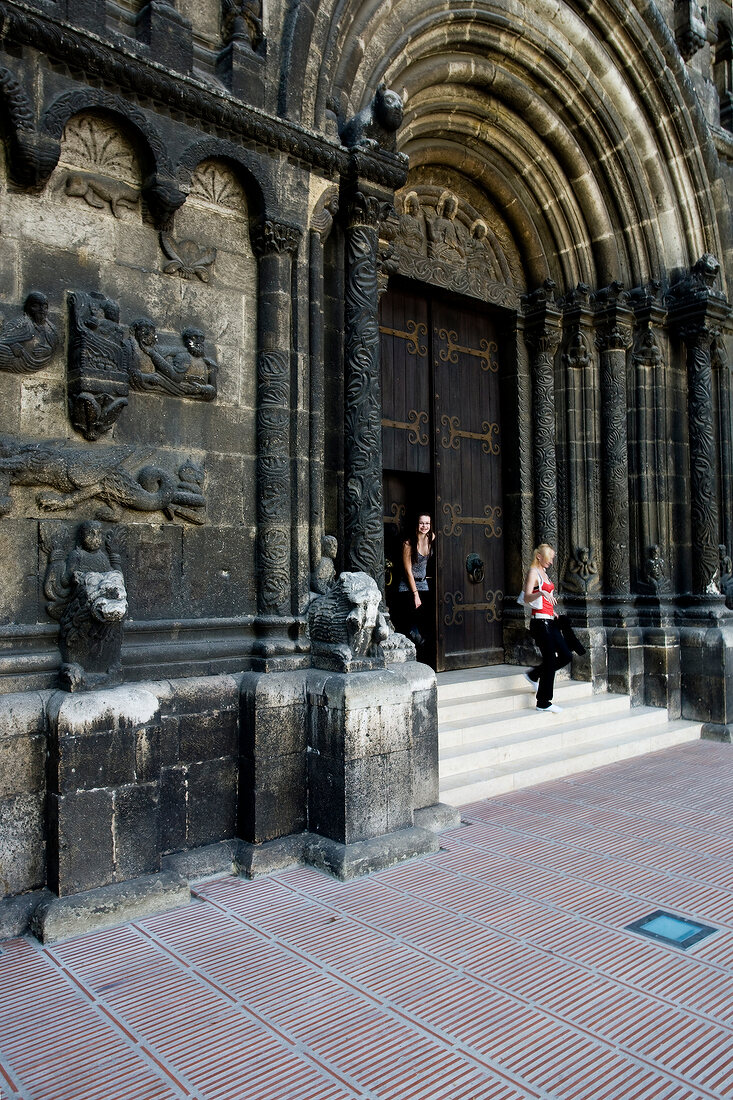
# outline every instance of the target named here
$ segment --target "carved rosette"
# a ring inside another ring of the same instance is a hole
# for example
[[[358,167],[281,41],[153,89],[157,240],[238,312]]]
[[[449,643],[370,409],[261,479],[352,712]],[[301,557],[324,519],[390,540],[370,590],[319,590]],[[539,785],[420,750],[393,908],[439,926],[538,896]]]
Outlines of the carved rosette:
[[[718,504],[712,378],[711,348],[718,333],[705,323],[683,326],[681,335],[687,347],[688,385],[688,411],[690,444],[691,512],[693,547],[693,583],[696,594],[715,594],[718,590],[717,580],[718,560]]]
[[[557,545],[557,489],[554,358],[561,339],[561,330],[559,324],[546,321],[540,326],[530,328],[527,334],[527,341],[531,355],[530,365],[532,381],[534,438],[535,510],[536,541]]]
[[[630,588],[628,457],[626,373],[626,352],[632,341],[632,327],[613,322],[600,330],[596,337],[596,345],[600,354],[602,461],[604,491],[603,496],[605,590],[612,595],[627,595]]]
[[[252,227],[252,243],[259,262],[260,289],[258,322],[257,429],[257,551],[258,611],[266,615],[283,615],[290,611],[290,354],[290,315],[280,307],[282,299],[290,300],[292,254],[297,250],[301,232],[294,226],[265,220]]]
[[[391,205],[357,190],[348,212],[347,249],[347,278],[345,300],[345,511],[346,559],[350,570],[368,573],[384,591],[383,511],[381,462],[382,458],[378,307],[378,217],[390,213]]]

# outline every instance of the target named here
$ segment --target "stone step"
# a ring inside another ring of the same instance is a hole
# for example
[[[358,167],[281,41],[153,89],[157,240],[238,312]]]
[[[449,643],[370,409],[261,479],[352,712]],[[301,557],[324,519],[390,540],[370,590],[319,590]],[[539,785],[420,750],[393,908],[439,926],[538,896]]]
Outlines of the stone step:
[[[569,698],[556,691],[555,698],[564,709],[559,713],[541,714],[537,712],[534,696],[528,692],[526,696],[502,702],[497,710],[456,721],[444,722],[439,711],[439,744],[441,748],[468,744],[496,736],[521,735],[535,730],[541,721],[545,727],[555,726],[559,723],[573,723],[583,719],[596,720],[601,716],[621,718],[630,712],[629,697],[622,695],[582,695],[578,698]]]
[[[573,708],[569,708],[560,715],[545,715],[532,712],[533,724],[517,731],[511,719],[485,727],[492,734],[479,741],[446,746],[441,737],[439,757],[441,778],[514,761],[518,763],[529,757],[602,741],[611,742],[618,731],[630,734],[636,731],[640,734],[668,728],[667,714],[659,708],[643,707],[628,709],[628,697],[619,697],[627,705],[616,713],[609,709],[590,711],[579,719]]]
[[[489,694],[495,691],[500,693],[512,690],[519,690],[526,685],[523,674],[526,670],[526,666],[491,665],[478,668],[452,671],[440,673],[437,678],[438,688],[438,705],[452,701],[467,699],[475,695]],[[569,678],[565,669],[558,671],[556,678],[556,684]]]
[[[521,760],[447,776],[440,781],[440,802],[458,806],[566,776],[700,738],[700,724],[679,720],[646,730],[636,730],[623,736],[615,736],[608,740],[558,749]]]
[[[535,707],[535,694],[522,676],[518,680],[511,676],[511,687],[507,686],[502,690],[497,679],[493,690],[479,694],[444,701],[438,698],[438,714],[441,727],[454,724],[471,718],[489,714],[493,715]],[[563,705],[570,699],[593,697],[592,685],[587,682],[569,680],[555,685],[555,701]]]

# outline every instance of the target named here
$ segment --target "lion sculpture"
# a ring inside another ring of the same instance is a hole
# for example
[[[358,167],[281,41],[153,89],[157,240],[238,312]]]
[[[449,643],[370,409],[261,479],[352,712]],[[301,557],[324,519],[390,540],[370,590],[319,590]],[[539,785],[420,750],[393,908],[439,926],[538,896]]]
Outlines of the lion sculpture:
[[[348,121],[343,128],[340,135],[341,142],[347,149],[374,149],[379,147],[389,152],[396,152],[396,132],[402,122],[403,114],[402,100],[396,92],[387,89],[383,82],[378,87],[374,97],[371,102]]]

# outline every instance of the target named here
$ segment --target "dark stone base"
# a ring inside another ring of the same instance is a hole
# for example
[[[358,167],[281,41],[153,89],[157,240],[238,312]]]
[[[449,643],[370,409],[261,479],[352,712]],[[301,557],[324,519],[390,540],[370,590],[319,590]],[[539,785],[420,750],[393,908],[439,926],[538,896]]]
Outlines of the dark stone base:
[[[162,858],[162,871],[187,879],[199,879],[222,873],[236,873],[240,841],[233,839],[167,855]]]
[[[725,743],[729,744],[733,743],[733,727],[729,725],[706,723],[702,725],[701,735],[701,739],[714,741],[720,743]]]
[[[17,937],[25,934],[30,926],[35,912],[39,905],[53,897],[50,892],[44,889],[30,892],[26,894],[0,899],[0,941]]]
[[[190,889],[186,880],[172,873],[162,873],[61,898],[47,895],[35,909],[31,923],[31,930],[42,943],[51,943],[190,904]]]
[[[434,833],[438,833],[458,827],[461,823],[461,816],[458,808],[442,803],[435,804],[414,810],[414,824],[418,827]]]
[[[439,843],[437,834],[415,826],[370,839],[349,844],[343,844],[315,834],[308,834],[304,852],[306,861],[313,866],[325,871],[344,881],[365,875],[391,866],[408,859],[438,851]]]
[[[257,844],[239,842],[236,863],[236,872],[245,877],[253,878],[283,870],[305,863],[305,844],[309,834],[300,833]]]

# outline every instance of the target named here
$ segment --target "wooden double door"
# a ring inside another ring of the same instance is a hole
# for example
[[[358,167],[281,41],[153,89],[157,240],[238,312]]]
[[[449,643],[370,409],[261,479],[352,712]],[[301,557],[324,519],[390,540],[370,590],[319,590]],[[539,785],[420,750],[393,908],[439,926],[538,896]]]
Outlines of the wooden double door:
[[[486,309],[401,286],[383,295],[380,308],[385,545],[388,605],[396,608],[396,592],[402,572],[401,543],[421,512],[430,512],[436,532],[436,552],[428,570],[434,592],[435,638],[434,664],[438,671],[503,661],[501,611],[504,583],[502,476],[498,318]]]

